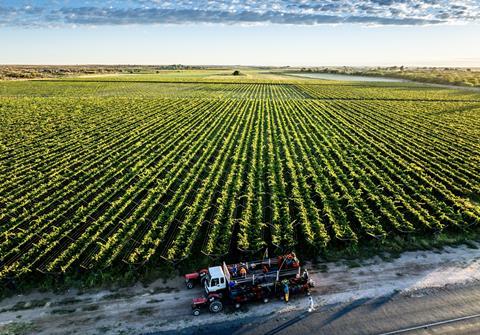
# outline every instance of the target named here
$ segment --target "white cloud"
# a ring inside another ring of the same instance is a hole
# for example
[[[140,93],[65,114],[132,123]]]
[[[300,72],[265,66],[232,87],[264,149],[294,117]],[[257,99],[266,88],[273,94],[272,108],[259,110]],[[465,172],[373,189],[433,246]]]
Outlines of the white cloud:
[[[418,25],[475,21],[480,20],[480,4],[478,0],[451,1],[445,0],[370,0],[364,1],[342,0],[311,1],[275,0],[262,2],[256,1],[183,0],[171,1],[146,0],[120,1],[94,1],[11,1],[9,5],[0,8],[0,25],[37,27],[46,26],[82,25],[173,24],[200,23],[243,24],[272,24],[310,25],[327,24],[354,23],[366,25]]]

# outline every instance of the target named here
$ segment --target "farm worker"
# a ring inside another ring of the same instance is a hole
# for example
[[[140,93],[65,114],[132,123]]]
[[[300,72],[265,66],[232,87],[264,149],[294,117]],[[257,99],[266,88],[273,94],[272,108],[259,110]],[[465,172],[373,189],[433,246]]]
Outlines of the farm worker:
[[[235,281],[230,281],[229,284],[230,289],[231,288],[235,287],[236,283]]]
[[[294,263],[298,263],[299,261],[297,257],[296,256],[295,252],[292,252],[292,256]]]
[[[237,276],[237,273],[238,269],[237,264],[234,264],[232,268],[232,276],[235,277]]]
[[[310,294],[309,299],[309,307],[308,312],[313,312],[315,309],[313,297]]]
[[[307,280],[308,278],[308,273],[307,269],[304,269],[304,271],[302,275],[304,280]]]
[[[240,271],[240,275],[244,277],[246,277],[247,272],[245,268],[246,267],[241,267]]]
[[[293,258],[291,254],[287,255],[286,261],[284,262],[286,262],[286,266],[288,267],[291,266],[292,262],[293,262]]]
[[[288,281],[286,281],[285,283],[284,281],[284,286],[285,302],[287,302],[288,304],[289,298],[289,288]]]
[[[269,270],[268,269],[267,265],[263,265],[263,273],[268,273]]]

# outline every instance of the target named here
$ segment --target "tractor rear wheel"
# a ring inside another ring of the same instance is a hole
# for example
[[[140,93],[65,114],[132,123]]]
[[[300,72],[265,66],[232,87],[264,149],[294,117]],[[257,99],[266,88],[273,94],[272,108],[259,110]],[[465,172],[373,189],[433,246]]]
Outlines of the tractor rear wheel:
[[[216,313],[220,312],[223,308],[223,305],[221,301],[215,300],[209,305],[209,309],[212,313]]]
[[[191,281],[188,281],[186,284],[187,289],[193,289],[194,285],[195,284]]]

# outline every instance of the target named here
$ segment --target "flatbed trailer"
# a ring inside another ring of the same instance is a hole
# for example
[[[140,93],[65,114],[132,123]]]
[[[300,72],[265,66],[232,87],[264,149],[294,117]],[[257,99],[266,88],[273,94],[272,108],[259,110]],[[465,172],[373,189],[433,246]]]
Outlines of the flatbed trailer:
[[[231,304],[238,308],[241,304],[252,301],[262,301],[266,303],[273,298],[283,297],[288,301],[290,294],[309,293],[310,288],[315,285],[309,277],[307,270],[302,268],[294,253],[272,258],[266,258],[262,260],[236,264],[215,266],[200,270],[195,273],[185,275],[187,288],[193,288],[192,279],[200,280],[204,289],[204,296],[192,300],[192,314],[199,315],[202,309],[208,308],[213,313],[221,312],[225,304]]]

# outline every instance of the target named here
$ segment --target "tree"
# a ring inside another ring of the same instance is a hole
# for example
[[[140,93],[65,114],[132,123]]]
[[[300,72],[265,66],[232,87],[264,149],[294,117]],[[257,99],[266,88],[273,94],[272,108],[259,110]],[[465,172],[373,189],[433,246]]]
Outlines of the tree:
[[[231,74],[235,76],[241,75],[239,74],[241,73],[237,70],[236,70]]]

